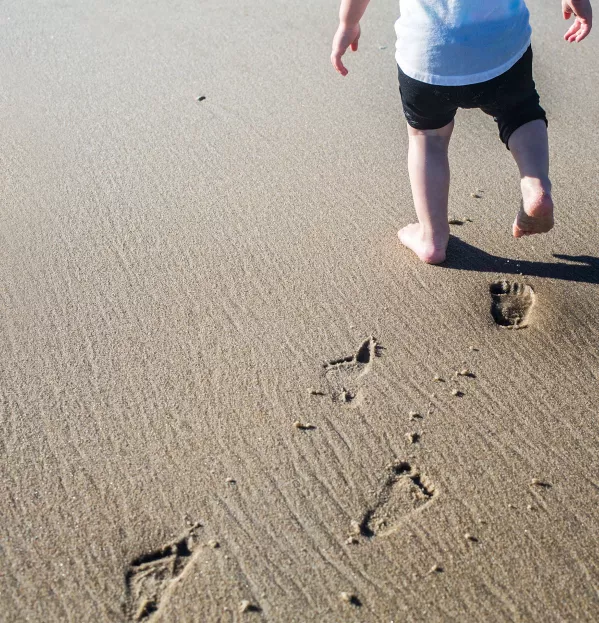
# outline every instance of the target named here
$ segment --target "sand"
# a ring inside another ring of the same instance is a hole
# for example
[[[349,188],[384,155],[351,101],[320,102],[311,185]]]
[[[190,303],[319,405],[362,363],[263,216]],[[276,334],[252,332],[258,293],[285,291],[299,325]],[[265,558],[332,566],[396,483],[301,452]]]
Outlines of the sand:
[[[364,21],[360,51],[346,59],[351,74],[342,80],[328,63],[337,10],[336,2],[241,1],[63,2],[5,2],[0,19],[1,76],[0,339],[0,617],[1,621],[186,622],[594,621],[599,611],[599,331],[597,195],[599,98],[596,33],[579,46],[565,44],[559,4],[532,0],[536,80],[549,116],[557,224],[553,234],[514,241],[510,228],[519,205],[517,171],[491,120],[478,111],[460,112],[452,144],[451,215],[459,218],[444,267],[425,266],[397,242],[396,229],[414,219],[405,161],[406,143],[393,59],[395,2],[372,2]]]

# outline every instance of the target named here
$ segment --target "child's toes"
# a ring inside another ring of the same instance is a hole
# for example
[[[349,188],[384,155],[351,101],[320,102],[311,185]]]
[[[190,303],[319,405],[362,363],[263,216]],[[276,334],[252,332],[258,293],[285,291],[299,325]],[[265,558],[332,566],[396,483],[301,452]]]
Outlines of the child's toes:
[[[513,224],[513,235],[515,238],[519,238],[525,236],[525,232],[519,227],[516,221]]]

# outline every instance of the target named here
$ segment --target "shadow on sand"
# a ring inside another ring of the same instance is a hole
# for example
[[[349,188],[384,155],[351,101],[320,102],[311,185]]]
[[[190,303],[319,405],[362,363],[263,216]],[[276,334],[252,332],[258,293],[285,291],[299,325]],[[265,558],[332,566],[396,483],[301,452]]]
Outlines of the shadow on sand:
[[[494,272],[526,276],[531,276],[594,284],[599,284],[599,258],[585,255],[573,256],[554,253],[553,257],[566,262],[542,262],[510,259],[490,254],[451,235],[448,250],[448,258],[441,266],[454,269],[483,272]]]

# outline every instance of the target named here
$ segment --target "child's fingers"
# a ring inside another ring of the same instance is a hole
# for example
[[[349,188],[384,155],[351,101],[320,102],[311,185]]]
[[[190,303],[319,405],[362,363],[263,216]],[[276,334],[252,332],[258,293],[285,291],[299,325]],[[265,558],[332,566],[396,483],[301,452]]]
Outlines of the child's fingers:
[[[580,23],[576,20],[570,27],[566,33],[564,37],[568,40],[572,35],[575,35],[578,31],[580,27]]]
[[[591,26],[588,22],[582,21],[578,18],[573,26],[568,32],[565,39],[569,42],[579,42],[586,38],[590,32]]]
[[[359,25],[351,29],[345,28],[340,25],[334,38],[333,41],[331,57],[331,62],[336,71],[343,76],[347,75],[348,71],[341,60],[348,48],[356,52],[358,48],[358,40],[360,36],[360,30]]]
[[[576,36],[581,26],[580,20],[576,19],[575,21],[570,27],[564,36],[564,39],[567,41],[572,42]]]
[[[591,26],[587,23],[582,23],[579,31],[576,37],[575,41],[578,42],[582,41],[583,39],[587,37],[590,32],[591,28]]]
[[[334,51],[331,56],[331,62],[336,71],[343,76],[345,76],[348,74],[348,70],[345,67],[341,59],[343,53],[337,52]]]

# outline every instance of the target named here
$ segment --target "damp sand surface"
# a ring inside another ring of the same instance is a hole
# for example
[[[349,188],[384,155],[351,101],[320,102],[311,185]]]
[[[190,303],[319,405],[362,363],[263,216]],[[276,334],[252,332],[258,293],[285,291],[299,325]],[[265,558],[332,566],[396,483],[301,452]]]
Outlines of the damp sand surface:
[[[598,355],[599,334],[597,201],[594,176],[599,148],[592,132],[571,133],[599,117],[597,36],[576,47],[561,40],[565,25],[557,8],[532,0],[536,81],[549,117],[557,227],[545,236],[513,240],[510,229],[519,205],[517,171],[490,118],[477,111],[459,112],[450,152],[452,163],[451,213],[457,220],[444,266],[426,266],[397,243],[396,230],[414,219],[405,159],[407,143],[393,66],[395,4],[370,3],[358,53],[348,55],[349,77],[337,77],[327,61],[338,9],[318,2],[190,2],[68,3],[51,1],[3,6],[2,31],[2,184],[0,267],[0,493],[0,617],[3,621],[212,622],[548,621],[593,621],[599,608],[599,488]]]

